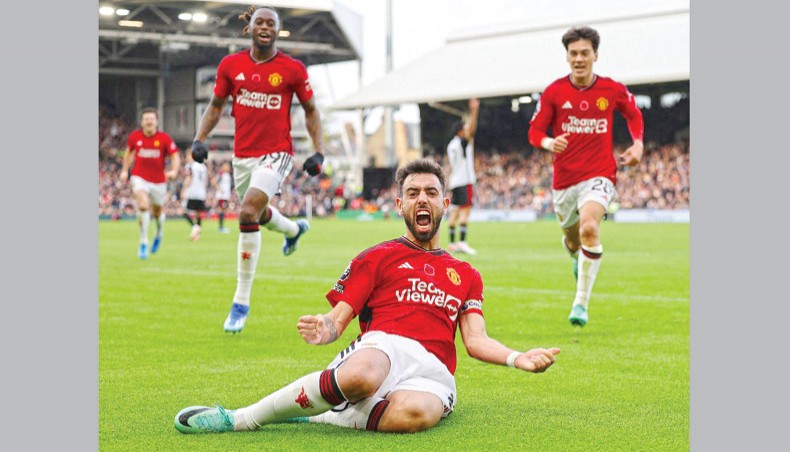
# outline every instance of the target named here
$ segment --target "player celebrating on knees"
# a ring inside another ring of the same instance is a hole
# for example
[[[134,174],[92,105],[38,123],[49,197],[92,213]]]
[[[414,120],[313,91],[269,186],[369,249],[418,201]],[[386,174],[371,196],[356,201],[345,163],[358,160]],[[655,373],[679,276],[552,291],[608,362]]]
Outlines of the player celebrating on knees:
[[[406,225],[405,233],[400,237],[369,248],[353,259],[327,297],[333,307],[327,314],[307,315],[298,319],[297,330],[308,344],[328,344],[340,337],[353,318],[358,316],[361,334],[323,370],[309,374],[278,390],[252,405],[236,410],[227,410],[221,407],[190,406],[176,415],[173,426],[182,433],[192,433],[254,430],[266,424],[287,421],[309,421],[384,432],[418,432],[434,426],[451,413],[457,400],[454,373],[456,369],[455,331],[459,329],[468,355],[485,362],[512,367],[531,372],[545,372],[553,363],[560,350],[536,348],[525,352],[514,351],[487,335],[483,311],[483,285],[480,275],[470,264],[456,259],[439,247],[437,232],[450,201],[446,195],[442,169],[432,160],[415,160],[396,173],[399,190],[396,206]]]
[[[474,98],[469,100],[470,116],[468,121],[461,121],[457,123],[454,129],[455,134],[447,146],[447,153],[450,166],[449,188],[452,192],[452,206],[449,214],[448,225],[450,240],[448,247],[448,251],[465,253],[475,255],[476,251],[466,243],[467,229],[467,223],[473,202],[473,187],[476,182],[474,163],[474,137],[477,127],[479,107],[480,101]],[[456,224],[460,226],[459,237],[460,241],[456,244],[455,240]]]
[[[235,127],[233,169],[236,189],[241,201],[237,262],[237,285],[230,311],[224,323],[224,331],[234,333],[241,331],[246,321],[250,306],[250,294],[261,246],[260,225],[285,235],[283,253],[287,256],[296,251],[298,238],[310,228],[306,220],[291,221],[270,205],[270,200],[279,192],[282,181],[291,171],[293,164],[290,109],[294,92],[304,108],[307,130],[317,152],[304,162],[303,169],[312,176],[320,174],[323,161],[320,118],[304,64],[278,50],[276,44],[280,28],[280,20],[277,11],[271,7],[251,8],[239,18],[249,23],[242,31],[251,34],[252,47],[227,56],[219,64],[212,98],[203,116],[192,147],[194,161],[203,162],[208,152],[203,142],[219,121],[223,106],[228,96],[232,96]]]
[[[626,120],[633,142],[619,157],[620,164],[635,166],[643,155],[643,119],[632,95],[624,85],[606,77],[599,76],[593,72],[593,65],[597,60],[600,37],[597,31],[587,26],[577,26],[568,30],[562,37],[571,73],[548,86],[541,96],[530,124],[529,141],[532,146],[539,147],[554,153],[553,170],[553,192],[554,208],[563,231],[562,244],[574,260],[574,273],[577,277],[577,290],[569,318],[570,324],[582,327],[588,322],[588,304],[603,252],[599,236],[600,224],[615,193],[617,163],[613,154],[612,131],[614,110],[618,110]],[[552,130],[553,139],[546,134],[550,126]]]
[[[166,217],[162,207],[165,202],[168,180],[176,179],[180,166],[180,157],[177,146],[168,134],[158,130],[158,113],[156,109],[148,107],[141,110],[140,119],[141,128],[131,132],[128,138],[120,176],[120,180],[125,183],[129,177],[129,168],[134,164],[131,173],[131,183],[136,207],[139,232],[139,244],[138,257],[145,260],[149,256],[148,241],[148,229],[152,213],[156,223],[156,233],[149,253],[156,253],[161,245],[163,234],[163,227]],[[165,172],[165,161],[168,154],[170,159],[170,169]]]

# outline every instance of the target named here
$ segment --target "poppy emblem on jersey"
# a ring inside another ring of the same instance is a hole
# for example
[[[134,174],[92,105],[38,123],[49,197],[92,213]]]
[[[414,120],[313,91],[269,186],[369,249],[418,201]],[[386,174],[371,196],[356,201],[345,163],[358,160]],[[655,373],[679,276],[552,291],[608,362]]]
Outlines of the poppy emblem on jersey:
[[[435,270],[431,265],[427,264],[425,264],[424,267],[424,271],[427,275],[432,276],[436,275],[435,274]]]
[[[155,140],[154,142],[154,146],[157,147],[161,144],[160,143],[159,140]]]
[[[580,104],[580,109],[583,111],[587,111],[589,108],[589,104],[586,100],[582,100]]]
[[[140,140],[138,140],[136,144],[138,146],[142,146],[142,141]]]
[[[252,254],[253,253],[243,251],[241,254],[242,259],[244,260],[248,260],[251,258]]]
[[[605,111],[608,107],[609,106],[609,102],[606,98],[602,97],[596,100],[596,105],[601,111]]]
[[[252,81],[257,83],[261,81],[261,75],[256,73],[252,75]]]
[[[271,85],[271,86],[275,87],[281,84],[283,80],[282,76],[278,73],[273,73],[269,75],[268,80]]]
[[[458,273],[452,268],[448,268],[447,271],[447,275],[451,282],[456,285],[460,285],[461,283],[461,279]]]

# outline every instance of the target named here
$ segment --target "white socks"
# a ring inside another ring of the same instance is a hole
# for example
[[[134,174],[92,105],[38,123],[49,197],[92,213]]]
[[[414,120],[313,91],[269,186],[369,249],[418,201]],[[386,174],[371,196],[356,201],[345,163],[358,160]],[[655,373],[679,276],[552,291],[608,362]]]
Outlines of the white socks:
[[[237,267],[237,286],[234,296],[233,303],[249,306],[251,289],[254,278],[261,246],[261,232],[255,228],[254,232],[248,232],[242,231],[239,235],[238,244]]]
[[[388,405],[388,401],[379,397],[370,397],[360,401],[355,404],[345,404],[345,408],[341,411],[337,411],[331,410],[321,414],[309,417],[309,422],[316,423],[330,424],[350,428],[362,430],[374,430],[377,425],[383,411],[382,407],[379,403],[383,401]],[[378,417],[370,415],[374,408],[377,410],[382,410]],[[387,408],[385,404],[383,408]]]
[[[156,225],[157,227],[155,236],[160,238],[161,239],[163,235],[163,226],[166,219],[166,215],[165,214],[162,210],[159,216],[156,220]]]
[[[271,217],[269,221],[263,225],[267,229],[283,233],[286,237],[291,238],[295,237],[299,232],[299,226],[293,221],[282,215],[277,209],[270,205],[268,208],[271,213]]]
[[[150,210],[140,212],[139,210],[137,213],[137,217],[139,228],[139,238],[141,244],[148,244],[148,230],[150,222]]]
[[[253,430],[265,424],[285,421],[296,417],[313,416],[324,412],[345,401],[337,386],[334,376],[334,369],[315,372],[305,376],[280,389],[252,405],[236,410],[234,414],[235,430]]]
[[[592,247],[581,246],[581,251],[578,256],[578,269],[577,292],[573,304],[576,305],[582,305],[586,310],[588,307],[589,300],[598,270],[600,266],[603,247],[600,245]]]

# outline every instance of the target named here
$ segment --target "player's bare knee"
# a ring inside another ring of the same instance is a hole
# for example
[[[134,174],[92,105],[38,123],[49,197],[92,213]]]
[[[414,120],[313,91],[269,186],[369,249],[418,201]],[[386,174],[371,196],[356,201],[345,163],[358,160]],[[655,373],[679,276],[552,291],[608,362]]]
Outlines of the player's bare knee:
[[[382,374],[381,370],[375,366],[371,366],[361,363],[357,363],[353,366],[342,366],[337,373],[338,384],[342,392],[352,403],[362,399],[374,395],[379,388],[386,377],[386,373]]]
[[[597,242],[599,233],[599,228],[597,222],[593,221],[585,221],[580,226],[580,235],[582,243]]]
[[[382,426],[386,431],[402,433],[414,433],[426,430],[436,425],[441,418],[441,412],[434,413],[432,409],[424,404],[420,403],[410,403],[391,403],[386,412],[386,423]]]
[[[239,223],[256,223],[260,220],[261,213],[257,207],[251,204],[246,204],[246,203],[241,206],[239,213]]]

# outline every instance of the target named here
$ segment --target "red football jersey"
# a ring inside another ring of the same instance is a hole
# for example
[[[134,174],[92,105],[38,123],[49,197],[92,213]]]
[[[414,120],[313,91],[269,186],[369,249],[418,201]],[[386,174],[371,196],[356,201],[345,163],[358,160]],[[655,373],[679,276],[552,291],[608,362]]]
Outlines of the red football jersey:
[[[273,58],[264,62],[255,62],[250,55],[250,48],[227,56],[219,63],[214,91],[217,97],[224,98],[230,95],[233,99],[232,115],[235,119],[234,153],[236,157],[256,157],[277,152],[287,152],[293,155],[290,109],[294,92],[302,103],[311,99],[313,95],[305,65],[299,61],[278,50]]]
[[[532,146],[541,148],[541,140],[547,136],[547,131],[550,126],[554,137],[567,132],[568,146],[564,152],[554,155],[553,189],[560,190],[591,178],[600,176],[605,177],[616,183],[617,164],[613,153],[612,132],[614,110],[619,110],[626,120],[632,139],[642,141],[644,125],[641,112],[636,105],[634,97],[624,85],[609,78],[596,75],[592,83],[584,88],[578,88],[571,81],[570,76],[560,78],[547,87],[540,99],[530,122],[529,141]]]
[[[158,131],[150,137],[146,136],[140,128],[130,133],[127,142],[127,147],[130,151],[135,153],[135,160],[131,175],[140,177],[149,182],[156,183],[165,183],[166,179],[164,174],[165,170],[165,156],[175,154],[178,150],[175,143],[167,133]]]
[[[444,363],[450,372],[454,375],[457,360],[456,356],[455,337],[459,316],[474,312],[482,315],[483,285],[479,273],[467,263],[454,258],[444,250],[427,251],[417,246],[404,238],[398,238],[369,248],[353,259],[335,286],[325,295],[333,307],[340,301],[348,303],[359,318],[361,333],[380,331],[409,338],[417,341]]]

